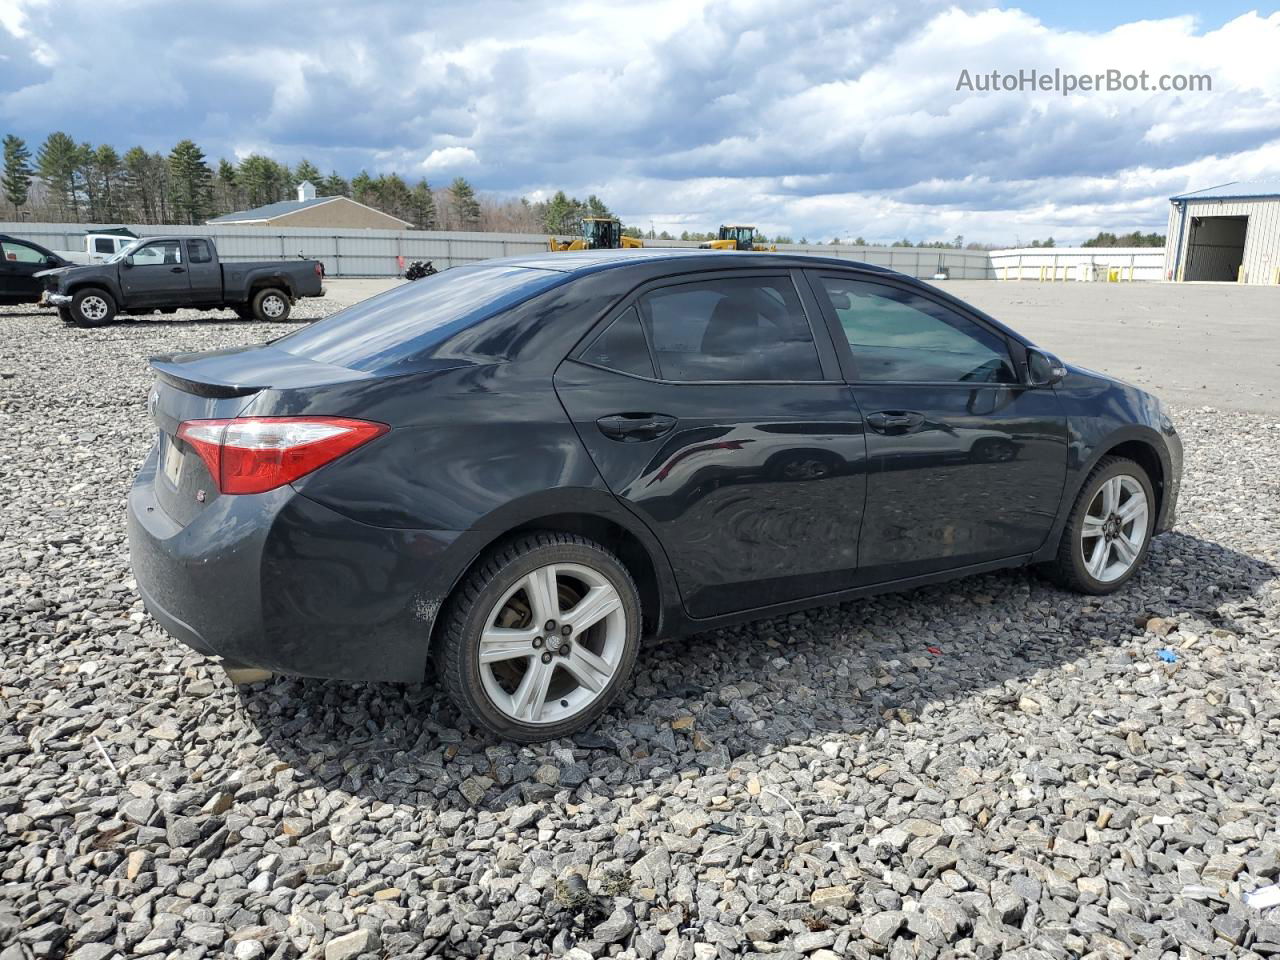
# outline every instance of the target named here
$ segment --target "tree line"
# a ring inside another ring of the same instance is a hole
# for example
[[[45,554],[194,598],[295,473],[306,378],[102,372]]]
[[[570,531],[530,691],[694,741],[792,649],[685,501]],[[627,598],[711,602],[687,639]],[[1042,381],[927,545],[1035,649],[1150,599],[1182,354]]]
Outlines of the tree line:
[[[135,146],[122,154],[112,146],[79,142],[63,131],[50,133],[34,154],[23,139],[11,133],[3,138],[3,166],[0,188],[14,219],[81,223],[200,224],[214,217],[296,198],[297,185],[309,180],[319,196],[345,196],[411,223],[415,229],[575,234],[583,216],[613,217],[606,203],[594,194],[582,201],[559,190],[547,201],[481,196],[463,176],[442,187],[433,187],[424,177],[411,182],[395,172],[372,175],[364,169],[349,180],[333,170],[326,175],[304,157],[294,167],[256,152],[236,162],[223,158],[212,164],[194,140],[182,139],[166,154]]]

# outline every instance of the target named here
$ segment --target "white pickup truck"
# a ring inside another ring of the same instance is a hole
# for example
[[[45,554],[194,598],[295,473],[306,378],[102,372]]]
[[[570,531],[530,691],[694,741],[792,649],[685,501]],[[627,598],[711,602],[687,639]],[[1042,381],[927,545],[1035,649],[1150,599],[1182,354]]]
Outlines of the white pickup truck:
[[[59,250],[54,252],[69,262],[80,264],[101,263],[110,259],[138,238],[131,235],[111,233],[89,233],[84,236],[84,246],[82,250]]]

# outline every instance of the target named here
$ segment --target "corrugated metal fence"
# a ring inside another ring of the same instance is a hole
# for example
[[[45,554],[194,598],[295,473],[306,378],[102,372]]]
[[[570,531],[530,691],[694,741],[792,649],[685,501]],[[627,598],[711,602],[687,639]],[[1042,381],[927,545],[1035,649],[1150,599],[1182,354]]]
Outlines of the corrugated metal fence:
[[[394,276],[401,272],[399,261],[431,260],[438,269],[493,258],[546,251],[545,235],[458,232],[367,230],[339,230],[315,228],[259,228],[236,226],[129,225],[140,237],[170,234],[208,236],[215,240],[221,257],[227,261],[303,257],[322,260],[330,277],[371,277]],[[981,279],[992,277],[988,252],[950,249],[790,244],[778,247],[789,252],[810,253],[873,263],[926,279],[944,269],[951,278]],[[0,232],[31,240],[53,250],[83,250],[85,233],[94,230],[94,224],[0,223]],[[645,240],[648,246],[673,247],[697,247],[694,241]]]

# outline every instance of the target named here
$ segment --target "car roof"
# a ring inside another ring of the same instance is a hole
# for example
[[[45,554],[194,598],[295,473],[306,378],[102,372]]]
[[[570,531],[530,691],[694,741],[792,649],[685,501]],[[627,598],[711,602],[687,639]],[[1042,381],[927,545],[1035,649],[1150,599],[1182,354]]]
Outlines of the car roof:
[[[896,272],[884,267],[860,261],[806,254],[726,251],[691,248],[635,248],[619,250],[600,250],[534,254],[484,261],[485,264],[502,264],[578,275],[659,262],[668,262],[679,266],[703,265],[726,269],[745,267],[834,267],[853,268],[890,275]]]

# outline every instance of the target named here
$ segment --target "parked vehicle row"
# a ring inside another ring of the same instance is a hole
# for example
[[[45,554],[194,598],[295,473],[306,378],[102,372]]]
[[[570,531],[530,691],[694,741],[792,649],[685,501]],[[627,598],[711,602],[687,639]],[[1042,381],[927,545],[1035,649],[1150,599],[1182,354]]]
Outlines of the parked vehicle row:
[[[110,323],[118,314],[174,311],[183,308],[210,309],[231,307],[241,318],[268,321],[285,321],[296,299],[323,295],[324,269],[318,260],[220,262],[215,243],[209,237],[146,237],[133,242],[105,263],[82,266],[57,266],[34,274],[46,284],[40,302],[56,307],[65,322],[82,327],[97,327]]]
[[[1181,472],[1181,443],[1161,402],[1138,388],[1061,362],[981,311],[922,282],[873,266],[815,256],[652,250],[544,254],[454,268],[379,295],[265,345],[155,358],[150,406],[158,437],[129,494],[130,555],[145,606],[180,641],[232,664],[306,676],[419,682],[431,664],[464,715],[488,731],[521,742],[559,737],[593,722],[622,691],[646,637],[675,634],[998,568],[1036,564],[1065,586],[1090,594],[1112,593],[1136,573],[1154,536],[1174,523]]]

